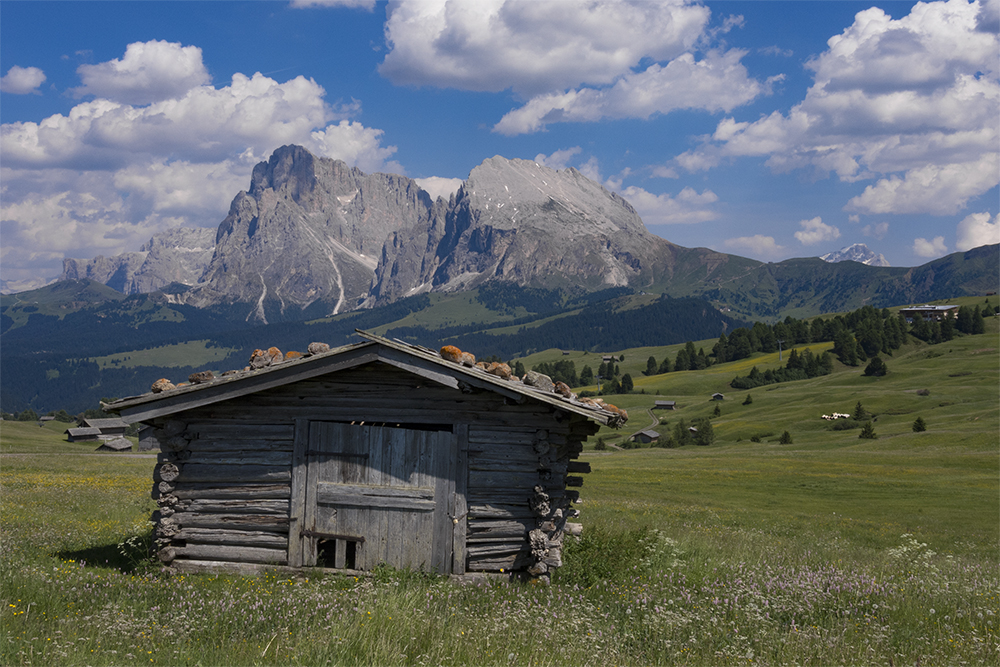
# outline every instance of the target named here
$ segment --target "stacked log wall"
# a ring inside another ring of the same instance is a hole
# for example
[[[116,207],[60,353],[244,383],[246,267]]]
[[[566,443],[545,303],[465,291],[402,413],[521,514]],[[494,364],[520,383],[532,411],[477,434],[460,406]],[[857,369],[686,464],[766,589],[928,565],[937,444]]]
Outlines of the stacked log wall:
[[[466,491],[465,562],[469,571],[494,572],[529,569],[538,576],[561,564],[561,543],[567,520],[579,514],[571,505],[579,496],[572,488],[583,480],[572,473],[588,470],[574,460],[582,449],[582,441],[598,428],[592,421],[533,402],[519,403],[490,391],[459,392],[379,364],[297,383],[188,411],[154,423],[154,434],[161,445],[153,493],[161,509],[156,535],[160,558],[166,563],[210,561],[282,566],[288,563],[289,518],[296,419],[396,425],[455,424],[456,433],[467,433],[468,478]]]

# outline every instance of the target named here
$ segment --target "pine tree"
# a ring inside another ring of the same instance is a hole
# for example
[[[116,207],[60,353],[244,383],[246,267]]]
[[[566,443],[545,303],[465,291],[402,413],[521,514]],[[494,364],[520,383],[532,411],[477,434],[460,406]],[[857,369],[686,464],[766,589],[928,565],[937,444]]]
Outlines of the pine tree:
[[[742,404],[745,405],[749,405],[753,403],[752,396],[748,394],[745,400]]]
[[[859,439],[877,439],[878,437],[873,427],[873,423],[869,420],[864,425],[859,435]]]
[[[790,432],[788,430],[784,431],[779,440],[779,444],[794,444]]]
[[[657,374],[658,367],[654,356],[650,356],[647,361],[647,366],[644,375],[651,376]]]
[[[923,432],[927,430],[926,424],[922,417],[918,417],[913,423],[912,428],[913,432]]]

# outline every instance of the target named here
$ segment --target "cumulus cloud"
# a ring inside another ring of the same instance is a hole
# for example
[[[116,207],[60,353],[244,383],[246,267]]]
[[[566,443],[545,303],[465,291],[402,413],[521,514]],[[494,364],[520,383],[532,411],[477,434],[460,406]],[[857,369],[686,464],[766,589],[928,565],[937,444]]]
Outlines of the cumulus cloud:
[[[772,236],[756,235],[726,239],[723,244],[728,250],[736,254],[766,261],[780,258],[785,253],[785,247],[777,244]]]
[[[888,233],[889,223],[885,222],[881,222],[879,223],[866,225],[862,229],[863,235],[872,237],[878,240],[884,239]]]
[[[768,166],[780,173],[802,168],[821,178],[833,173],[844,182],[876,179],[876,183],[850,201],[847,209],[865,213],[954,213],[1000,182],[998,163],[1000,84],[996,55],[1000,47],[997,34],[978,30],[980,5],[961,0],[915,4],[910,14],[895,21],[876,6],[858,13],[852,25],[828,41],[829,48],[807,64],[815,79],[804,99],[785,115],[777,111],[752,123],[723,118],[709,142],[677,158],[677,165],[693,171],[711,168],[728,159],[743,156],[766,156]]]
[[[929,258],[938,257],[947,253],[947,246],[942,235],[930,240],[921,237],[915,238],[912,248],[915,255]]]
[[[756,98],[763,90],[763,85],[751,78],[740,60],[746,52],[734,49],[727,52],[712,51],[697,62],[691,53],[681,55],[664,66],[653,64],[642,72],[626,74],[606,89],[586,88],[537,96],[520,108],[509,112],[494,126],[494,131],[507,135],[537,132],[552,122],[594,122],[606,119],[638,118],[642,119],[680,109],[701,109],[709,111],[729,111]]]
[[[391,158],[397,148],[383,144],[383,132],[344,117],[361,108],[356,101],[337,109],[326,103],[324,88],[301,76],[282,83],[261,74],[234,74],[228,85],[217,87],[200,83],[204,69],[199,48],[153,41],[138,48],[131,44],[123,57],[81,72],[90,95],[102,90],[117,99],[99,98],[78,103],[67,115],[57,114],[38,122],[19,122],[0,125],[0,149],[4,157],[2,176],[3,279],[27,279],[39,274],[57,275],[62,256],[89,257],[134,250],[154,233],[175,226],[214,226],[224,217],[232,196],[247,186],[253,166],[281,145],[299,143],[318,155],[340,159],[366,171],[403,171]],[[185,62],[171,65],[160,62],[164,52],[188,57]],[[146,85],[158,65],[166,68],[166,80]],[[172,98],[155,99],[174,90]]]
[[[971,214],[958,223],[957,227],[956,250],[965,251],[984,245],[990,245],[1000,243],[1000,215],[991,216],[988,212]]]
[[[838,228],[833,226],[828,225],[822,222],[821,217],[814,217],[813,219],[800,221],[800,225],[803,230],[794,233],[794,237],[804,245],[814,245],[823,242],[835,240],[840,237],[840,232]]]
[[[634,2],[627,0],[596,0],[586,3],[564,0],[482,0],[475,2],[450,2],[446,0],[418,0],[390,4],[385,30],[389,51],[378,71],[395,84],[495,92],[511,90],[529,101],[505,115],[493,130],[508,135],[540,131],[553,122],[592,122],[602,119],[641,118],[678,109],[728,111],[757,97],[768,87],[750,78],[740,61],[746,52],[738,50],[709,50],[699,61],[693,54],[720,34],[742,24],[742,17],[729,17],[718,30],[708,30],[711,10],[691,0],[664,0],[657,2]]]
[[[574,157],[582,152],[581,147],[576,146],[568,149],[558,150],[547,156],[541,153],[537,154],[534,159],[535,162],[544,166],[557,170],[566,168]]]
[[[0,92],[15,94],[28,94],[37,92],[37,90],[46,79],[44,72],[40,69],[36,67],[28,67],[26,68],[14,65],[8,70],[7,74],[0,78]]]
[[[464,182],[463,179],[457,178],[431,177],[414,179],[421,188],[428,192],[434,200],[439,197],[447,199],[453,194],[457,192]]]
[[[667,194],[654,194],[636,186],[630,186],[621,191],[621,195],[632,204],[646,225],[694,224],[715,220],[719,216],[710,206],[719,200],[715,193],[707,189],[700,193],[689,187],[685,187],[674,198]]]
[[[202,50],[194,46],[183,46],[179,43],[155,41],[129,43],[123,58],[92,65],[81,65],[77,70],[83,85],[72,90],[77,97],[92,95],[122,103],[140,105],[175,98],[198,86],[207,84],[212,80],[202,61]]]
[[[647,59],[659,62],[671,60],[692,49],[704,33],[711,11],[688,0],[634,3],[623,0],[597,0],[585,4],[567,0],[480,0],[476,2],[450,2],[446,0],[418,0],[390,4],[385,31],[390,50],[378,71],[396,84],[495,92],[510,89],[527,97],[586,84],[609,84]]]

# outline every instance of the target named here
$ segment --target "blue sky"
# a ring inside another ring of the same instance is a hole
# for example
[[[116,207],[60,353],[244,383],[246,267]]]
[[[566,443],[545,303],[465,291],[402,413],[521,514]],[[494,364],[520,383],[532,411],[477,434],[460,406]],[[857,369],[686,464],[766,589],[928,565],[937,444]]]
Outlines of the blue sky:
[[[25,287],[59,275],[63,257],[88,258],[135,250],[153,234],[177,225],[217,227],[237,191],[248,187],[251,168],[280,145],[293,142],[369,171],[391,171],[415,178],[432,193],[448,194],[482,160],[497,155],[577,169],[632,202],[651,231],[682,246],[702,246],[767,261],[823,254],[860,241],[899,266],[914,266],[955,251],[1000,241],[1000,49],[998,0],[931,2],[749,2],[504,0],[384,2],[365,0],[303,0],[299,2],[6,2],[0,6],[0,279]]]

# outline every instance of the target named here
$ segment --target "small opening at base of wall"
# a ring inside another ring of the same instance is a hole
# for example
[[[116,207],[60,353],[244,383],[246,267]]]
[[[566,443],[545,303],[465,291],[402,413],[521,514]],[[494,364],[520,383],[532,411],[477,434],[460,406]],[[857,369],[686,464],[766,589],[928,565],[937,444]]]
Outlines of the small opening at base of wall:
[[[330,539],[323,539],[318,542],[317,549],[317,567],[336,568],[337,545],[338,540]],[[356,568],[356,560],[358,543],[351,541],[339,541],[345,548],[344,569],[352,570]]]

